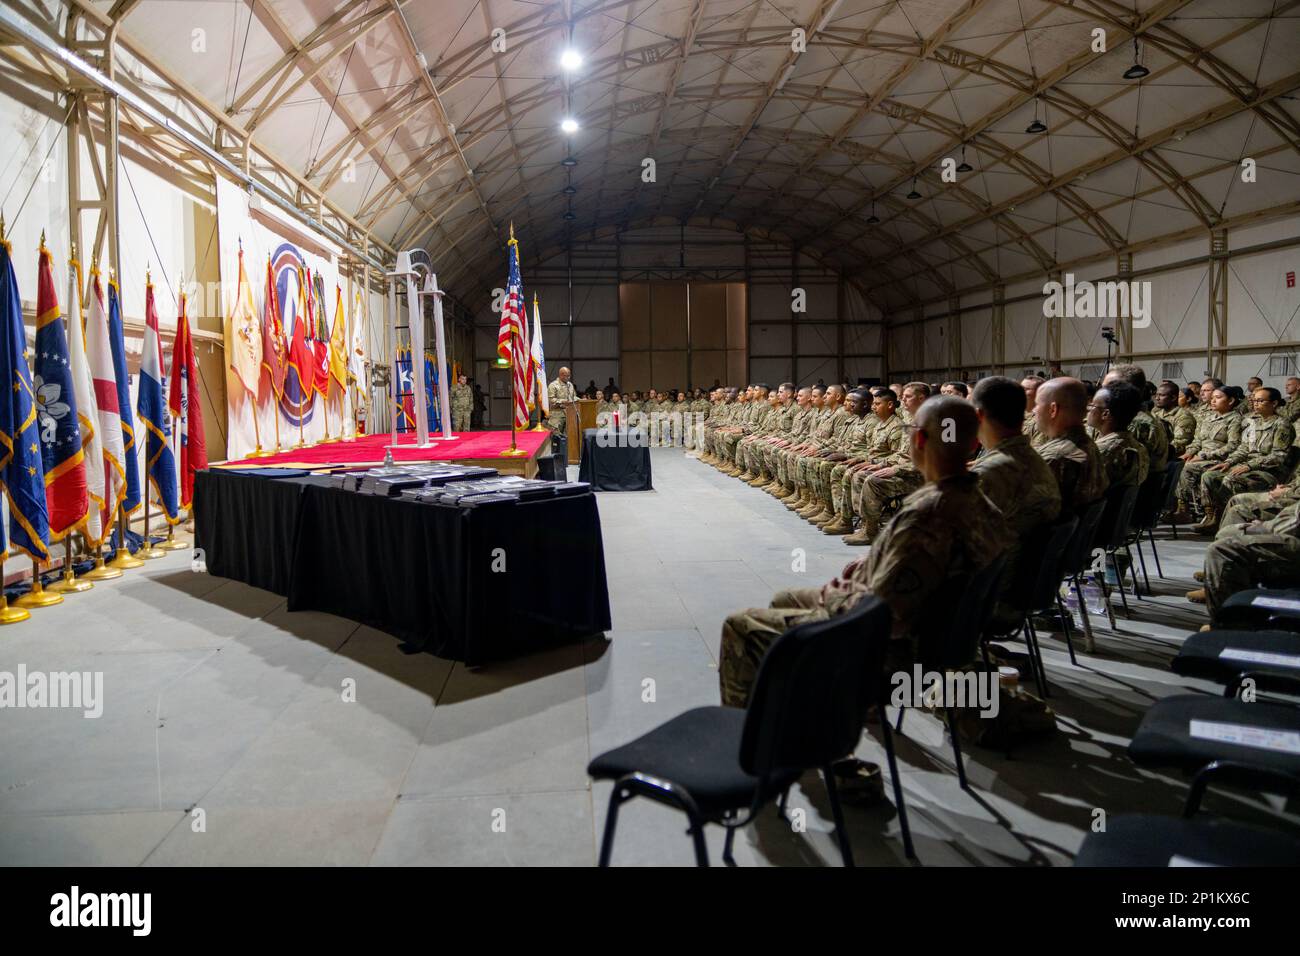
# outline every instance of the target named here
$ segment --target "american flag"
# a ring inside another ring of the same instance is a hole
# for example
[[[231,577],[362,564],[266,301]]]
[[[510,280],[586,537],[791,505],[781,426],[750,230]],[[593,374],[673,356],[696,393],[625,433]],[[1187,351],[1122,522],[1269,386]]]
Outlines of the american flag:
[[[510,362],[512,367],[513,387],[514,422],[516,428],[526,428],[529,421],[528,401],[532,388],[532,366],[527,337],[527,322],[519,266],[518,245],[512,234],[508,244],[509,272],[506,297],[503,303],[497,350],[499,357]]]

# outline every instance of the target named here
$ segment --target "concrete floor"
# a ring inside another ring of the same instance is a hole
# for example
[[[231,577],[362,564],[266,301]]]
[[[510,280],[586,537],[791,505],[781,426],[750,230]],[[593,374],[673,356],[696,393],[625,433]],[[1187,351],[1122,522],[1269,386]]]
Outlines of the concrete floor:
[[[821,534],[771,498],[671,449],[655,449],[655,492],[599,496],[615,629],[602,639],[475,671],[423,654],[405,655],[393,637],[345,619],[316,613],[287,613],[279,596],[189,570],[189,553],[174,554],[0,632],[0,671],[103,671],[106,704],[97,721],[66,710],[0,711],[0,862],[8,864],[380,864],[589,865],[595,862],[610,784],[591,784],[584,770],[591,756],[623,743],[690,707],[716,703],[720,622],[731,609],[764,604],[780,587],[822,583],[859,552]],[[918,852],[924,865],[1068,864],[1094,817],[1093,810],[1179,812],[1186,789],[1176,776],[1138,771],[1123,754],[1129,736],[1151,701],[1189,687],[1166,668],[1182,637],[1206,618],[1183,598],[1204,543],[1160,541],[1166,579],[1115,632],[1100,628],[1098,653],[1071,667],[1062,642],[1051,635],[1042,641],[1061,730],[1055,739],[1006,757],[973,747],[966,756],[974,793],[959,789],[941,725],[922,713],[909,714],[899,759]],[[740,865],[839,865],[821,782],[810,775],[792,795],[792,806],[806,810],[807,831],[797,833],[770,812],[738,836],[735,854]],[[615,864],[689,864],[693,860],[682,817],[659,805],[636,800],[622,810]],[[903,863],[895,813],[890,807],[846,811],[859,864]],[[1238,818],[1274,816],[1263,800],[1233,800]],[[876,740],[864,735],[860,756],[884,760]],[[717,863],[723,834],[711,827],[710,848]],[[645,679],[655,681],[655,702],[642,701]],[[342,700],[345,680],[355,680],[355,703]]]

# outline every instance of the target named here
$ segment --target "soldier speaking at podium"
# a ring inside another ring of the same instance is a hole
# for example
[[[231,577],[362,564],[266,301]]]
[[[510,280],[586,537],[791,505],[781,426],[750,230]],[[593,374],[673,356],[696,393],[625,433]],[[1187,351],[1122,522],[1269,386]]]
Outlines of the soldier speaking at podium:
[[[570,382],[571,373],[567,367],[561,367],[557,374],[557,378],[548,385],[548,399],[550,411],[546,424],[551,430],[562,434],[566,434],[566,406],[578,399],[574,386]]]

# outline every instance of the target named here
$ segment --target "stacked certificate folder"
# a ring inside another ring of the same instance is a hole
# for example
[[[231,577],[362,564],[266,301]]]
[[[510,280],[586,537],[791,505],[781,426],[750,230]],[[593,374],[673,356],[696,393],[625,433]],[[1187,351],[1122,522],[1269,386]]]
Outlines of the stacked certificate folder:
[[[332,476],[336,486],[344,490],[389,497],[397,496],[403,492],[451,483],[495,478],[499,474],[494,468],[434,462],[436,463],[416,463],[375,468],[362,472],[350,472]]]
[[[418,488],[406,488],[401,493],[402,497],[426,503],[448,505],[469,508],[490,505],[532,501],[547,498],[587,493],[591,485],[583,482],[546,481],[515,476],[497,476],[450,482]]]

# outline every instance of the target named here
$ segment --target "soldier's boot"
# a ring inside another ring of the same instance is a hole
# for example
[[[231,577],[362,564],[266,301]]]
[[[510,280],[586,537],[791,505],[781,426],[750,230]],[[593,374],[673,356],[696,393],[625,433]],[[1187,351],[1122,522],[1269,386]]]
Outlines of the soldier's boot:
[[[862,546],[869,545],[873,542],[879,531],[879,529],[868,524],[864,523],[858,531],[850,535],[846,535],[842,540],[846,545],[855,546]]]
[[[1186,597],[1190,602],[1198,604],[1206,604],[1206,593],[1205,589],[1201,588],[1186,593]]]
[[[807,503],[806,490],[803,488],[797,488],[795,497],[785,502],[787,508],[792,511],[797,512],[803,508]]]
[[[810,522],[820,527],[820,525],[834,518],[835,514],[831,507],[824,502],[821,502],[819,510],[813,513],[809,518]]]
[[[1204,571],[1195,571],[1192,576],[1195,581],[1199,583],[1204,583],[1205,579],[1205,575]]]
[[[828,535],[838,535],[843,536],[853,532],[853,527],[851,522],[845,520],[842,515],[836,515],[833,520],[822,525],[822,532]]]
[[[1190,530],[1199,535],[1213,535],[1217,530],[1219,523],[1219,516],[1218,509],[1212,505],[1206,508],[1204,517],[1200,523],[1193,526]]]
[[[822,502],[810,493],[808,500],[797,512],[801,517],[810,518],[816,514],[820,513],[823,509]]]
[[[1167,519],[1169,523],[1176,525],[1192,523],[1195,519],[1193,515],[1187,510],[1187,506],[1185,502],[1180,501],[1174,511],[1170,513]]]

